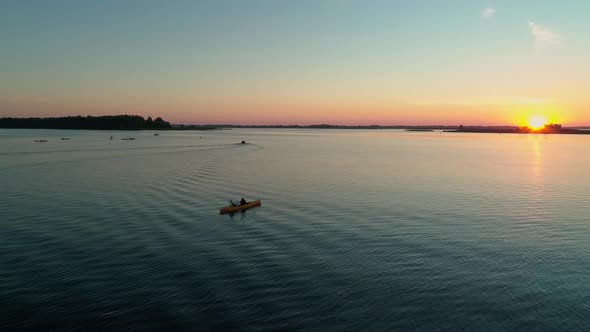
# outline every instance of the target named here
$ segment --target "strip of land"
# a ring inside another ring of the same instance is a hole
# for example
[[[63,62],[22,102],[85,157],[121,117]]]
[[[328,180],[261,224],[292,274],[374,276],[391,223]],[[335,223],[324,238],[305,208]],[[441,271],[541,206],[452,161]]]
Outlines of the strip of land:
[[[565,128],[558,124],[548,124],[543,127],[537,129],[524,126],[522,127],[496,127],[474,126],[460,126],[455,130],[444,130],[447,132],[474,133],[497,133],[504,134],[502,133],[517,134],[565,134],[586,135],[590,135],[590,130],[587,130],[575,128]]]
[[[589,128],[566,128],[558,124],[548,124],[541,128],[535,129],[527,127],[505,126],[476,126],[422,125],[417,126],[399,125],[384,126],[378,125],[363,125],[353,126],[324,124],[312,125],[243,125],[221,124],[197,125],[171,124],[158,116],[154,121],[150,116],[146,119],[137,115],[111,115],[107,116],[79,116],[36,118],[18,118],[10,117],[0,118],[0,128],[27,129],[72,129],[95,130],[218,130],[237,128],[312,129],[369,129],[373,130],[386,129],[394,129],[419,132],[439,131],[463,133],[483,133],[536,134],[579,134],[586,135],[590,134]]]
[[[184,125],[173,125],[159,117],[155,119],[149,117],[146,119],[141,116],[135,115],[111,115],[107,116],[75,116],[59,117],[37,118],[33,117],[27,118],[22,118],[8,117],[0,118],[0,128],[13,129],[68,129],[91,130],[205,130],[222,129],[218,126]]]
[[[461,125],[457,126],[441,125],[425,125],[415,126],[401,125],[383,126],[379,125],[360,126],[331,125],[327,124],[301,126],[303,125],[225,125],[208,125],[208,126],[225,129],[238,128],[274,128],[278,129],[282,128],[307,129],[373,129],[377,130],[382,129],[399,129],[412,132],[425,132],[438,131],[462,133],[491,133],[530,134],[577,134],[586,135],[590,134],[590,128],[586,127],[574,128],[569,128],[563,127],[559,124],[548,124],[541,128],[535,129],[524,126],[523,127],[511,126],[465,126]]]

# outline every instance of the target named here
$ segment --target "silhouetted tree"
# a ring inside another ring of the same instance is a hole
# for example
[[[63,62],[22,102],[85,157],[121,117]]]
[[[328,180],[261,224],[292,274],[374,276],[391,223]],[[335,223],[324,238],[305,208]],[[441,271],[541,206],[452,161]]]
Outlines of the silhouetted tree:
[[[171,124],[165,121],[160,117],[157,117],[153,124],[154,128],[171,128]]]
[[[154,122],[152,118],[150,117],[152,116],[148,116],[148,117],[145,123],[145,127],[148,128],[153,128],[154,124]]]

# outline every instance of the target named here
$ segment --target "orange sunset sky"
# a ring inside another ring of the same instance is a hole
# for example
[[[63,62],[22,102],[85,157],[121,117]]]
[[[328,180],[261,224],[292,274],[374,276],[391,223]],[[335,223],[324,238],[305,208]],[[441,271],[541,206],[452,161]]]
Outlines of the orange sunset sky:
[[[523,125],[534,116],[566,125],[590,125],[589,98],[586,91],[590,84],[589,46],[587,42],[590,26],[584,14],[590,11],[590,5],[583,1],[568,2],[568,6],[540,1],[469,1],[435,2],[319,0],[315,1],[196,1],[192,2],[106,1],[92,4],[77,2],[13,2],[3,5],[0,14],[0,32],[5,51],[0,62],[0,116],[26,117],[33,116],[132,114],[159,116],[173,123],[210,124],[316,124],[321,123],[359,125]]]

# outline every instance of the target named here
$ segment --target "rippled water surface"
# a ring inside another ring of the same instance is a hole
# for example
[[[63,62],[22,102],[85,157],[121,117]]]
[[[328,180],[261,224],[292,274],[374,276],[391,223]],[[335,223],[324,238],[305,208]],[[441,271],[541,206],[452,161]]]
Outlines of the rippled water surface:
[[[0,130],[0,329],[109,330],[353,330],[590,330],[590,136],[545,136],[406,132],[379,130],[263,130],[247,129],[200,132],[118,132],[34,130]],[[261,200],[263,206],[230,216],[217,214],[219,208],[242,197]],[[135,141],[120,141],[120,137],[135,136]],[[48,143],[34,143],[34,139],[47,139]],[[252,144],[235,144],[244,139]]]

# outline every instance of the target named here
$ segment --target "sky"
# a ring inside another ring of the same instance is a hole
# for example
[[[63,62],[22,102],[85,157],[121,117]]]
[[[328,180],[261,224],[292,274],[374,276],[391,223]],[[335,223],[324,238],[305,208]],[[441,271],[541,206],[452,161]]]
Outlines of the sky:
[[[504,125],[523,124],[531,115],[567,125],[590,125],[590,96],[586,93],[590,83],[590,20],[590,1],[486,0],[427,1],[423,0],[264,0],[164,1],[142,0],[62,1],[4,0],[0,5],[0,116],[30,117],[38,116],[132,114],[159,116],[174,123],[211,124],[304,124],[455,125],[459,124]]]

